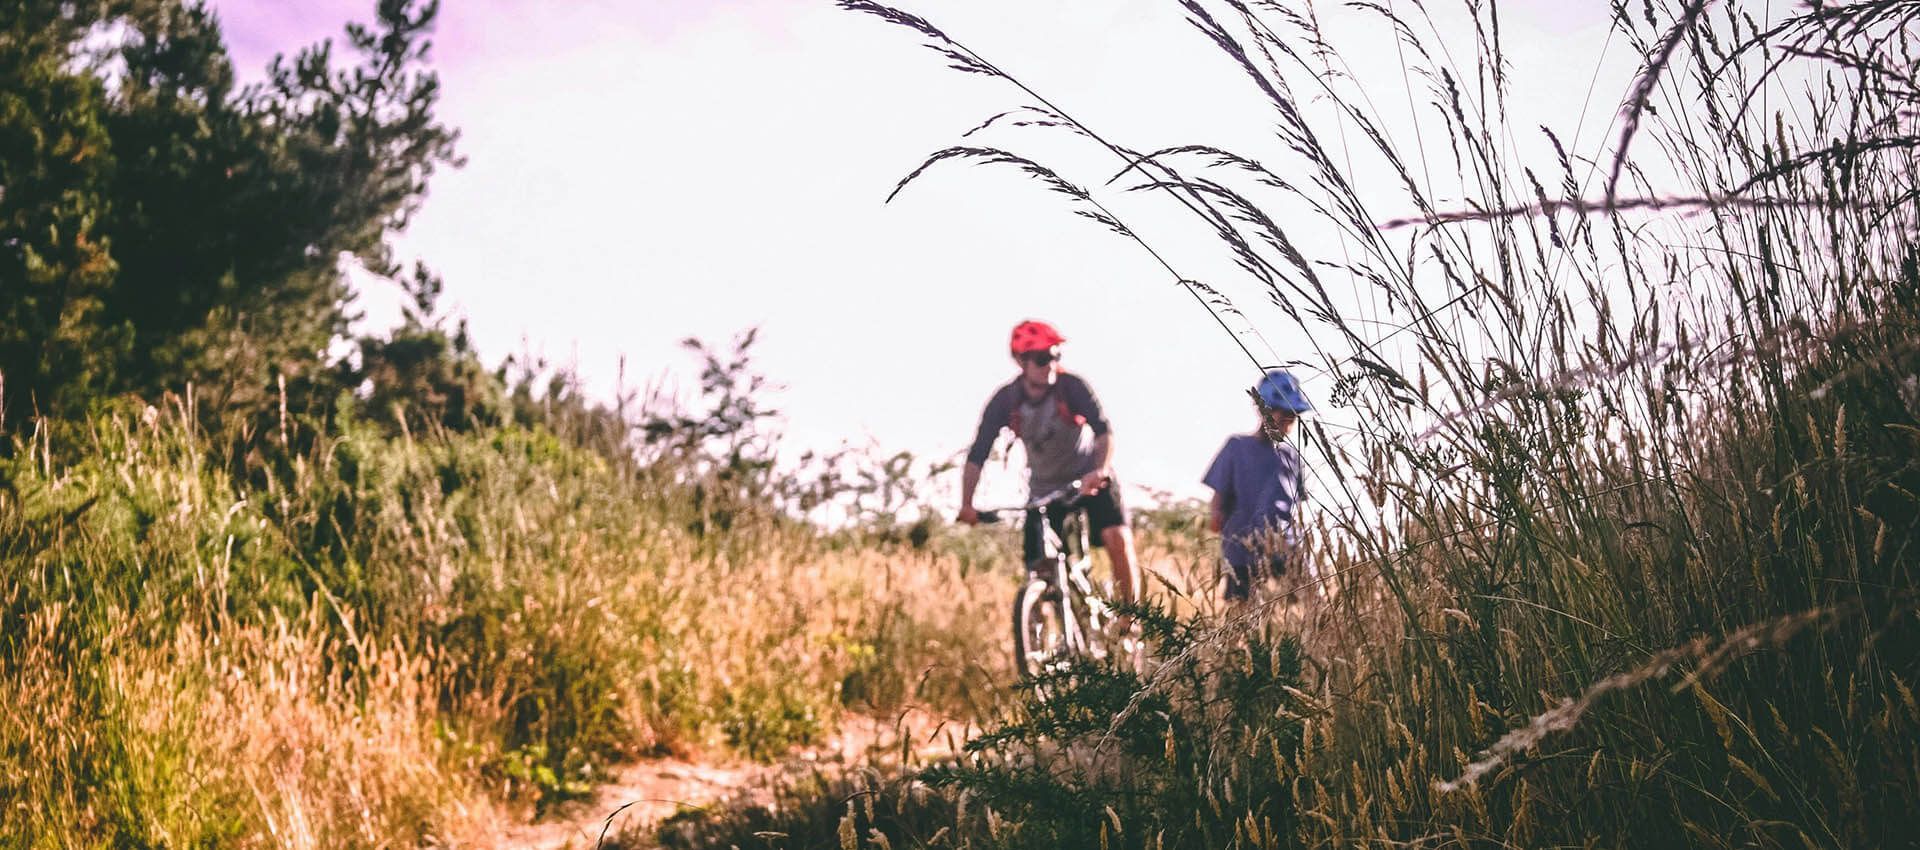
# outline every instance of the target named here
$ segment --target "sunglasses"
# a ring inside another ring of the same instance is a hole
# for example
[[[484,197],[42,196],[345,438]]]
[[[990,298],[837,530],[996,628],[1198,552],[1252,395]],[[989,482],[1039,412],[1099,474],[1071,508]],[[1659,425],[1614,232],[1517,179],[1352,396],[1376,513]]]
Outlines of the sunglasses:
[[[1060,354],[1048,351],[1035,351],[1021,354],[1020,358],[1023,362],[1042,367],[1052,364],[1060,359]]]

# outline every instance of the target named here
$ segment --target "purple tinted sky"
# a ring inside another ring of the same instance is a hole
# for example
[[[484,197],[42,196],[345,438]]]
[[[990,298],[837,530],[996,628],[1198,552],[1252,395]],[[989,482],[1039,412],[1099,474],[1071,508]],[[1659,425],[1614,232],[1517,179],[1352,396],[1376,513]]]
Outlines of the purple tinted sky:
[[[669,43],[688,28],[696,28],[717,15],[741,14],[764,2],[749,0],[726,2],[655,2],[623,3],[594,0],[560,3],[543,0],[457,0],[443,3],[435,34],[436,54],[444,64],[535,50],[565,50],[610,24],[641,43]],[[288,53],[326,38],[340,38],[345,22],[373,20],[373,3],[366,0],[214,0],[235,62],[244,73],[258,73],[276,53]]]
[[[1054,320],[1070,338],[1066,362],[1097,388],[1114,417],[1122,476],[1189,496],[1219,442],[1250,425],[1241,390],[1256,374],[1236,346],[1141,250],[1071,215],[1058,199],[1003,171],[958,167],[931,174],[889,206],[880,202],[900,177],[985,117],[1023,102],[1003,85],[946,70],[910,33],[816,0],[585,2],[458,0],[444,5],[434,53],[444,86],[443,119],[461,129],[468,168],[438,176],[423,212],[396,243],[402,257],[423,257],[446,275],[449,305],[467,317],[489,361],[528,347],[577,366],[591,388],[608,393],[623,354],[631,382],[688,368],[677,341],[691,334],[718,341],[747,326],[762,327],[761,366],[780,384],[792,442],[823,448],[845,439],[944,457],[963,447],[989,390],[1012,375],[1003,351],[1006,328],[1028,315]],[[1176,4],[1154,0],[972,0],[912,6],[1108,133],[1141,150],[1197,141],[1276,157],[1270,121],[1241,78],[1183,22]],[[1579,151],[1594,153],[1634,65],[1608,37],[1604,5],[1537,2],[1501,6],[1516,76],[1513,127],[1553,126]],[[242,76],[256,76],[272,56],[339,33],[344,21],[371,17],[372,0],[215,0]],[[1310,348],[1233,270],[1189,223],[1132,195],[1113,201],[1130,222],[1158,229],[1184,275],[1219,282],[1247,312],[1262,359],[1307,358]],[[1111,175],[1113,163],[1060,135],[1008,129],[968,140],[1017,148],[1094,184]],[[1377,77],[1376,101],[1399,109],[1407,82],[1389,32],[1373,18],[1348,23],[1353,65]],[[364,302],[379,315],[394,287],[363,280]],[[1019,476],[990,471],[989,485],[1013,494]]]

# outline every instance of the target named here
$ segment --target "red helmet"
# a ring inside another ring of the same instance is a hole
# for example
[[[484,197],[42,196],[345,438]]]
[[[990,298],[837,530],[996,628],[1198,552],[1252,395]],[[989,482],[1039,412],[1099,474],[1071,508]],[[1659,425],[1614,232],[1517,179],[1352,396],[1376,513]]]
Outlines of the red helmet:
[[[1044,322],[1029,320],[1016,325],[1011,334],[1010,345],[1011,351],[1015,356],[1027,352],[1047,350],[1066,341],[1056,329]]]

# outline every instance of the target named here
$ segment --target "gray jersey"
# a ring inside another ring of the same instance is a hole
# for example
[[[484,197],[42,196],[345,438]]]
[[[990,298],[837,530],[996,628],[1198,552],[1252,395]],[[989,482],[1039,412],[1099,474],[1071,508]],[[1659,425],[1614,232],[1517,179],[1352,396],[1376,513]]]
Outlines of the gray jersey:
[[[988,402],[967,460],[975,465],[984,464],[1001,429],[1010,427],[1021,440],[1026,451],[1031,492],[1037,495],[1055,491],[1094,471],[1098,460],[1094,447],[1095,439],[1109,432],[1109,425],[1100,404],[1084,380],[1070,373],[1061,372],[1048,392],[1036,400],[1028,398],[1019,378],[997,390]]]

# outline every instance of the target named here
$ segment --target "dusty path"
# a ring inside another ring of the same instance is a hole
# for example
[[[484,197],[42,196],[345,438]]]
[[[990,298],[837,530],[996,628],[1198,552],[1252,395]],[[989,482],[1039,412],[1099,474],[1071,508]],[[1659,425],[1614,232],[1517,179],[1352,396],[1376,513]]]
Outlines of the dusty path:
[[[650,826],[684,809],[753,803],[770,780],[817,770],[831,771],[872,764],[898,764],[904,750],[915,761],[935,759],[951,754],[950,743],[965,740],[968,730],[916,709],[909,709],[895,716],[882,718],[853,714],[841,718],[838,731],[823,744],[798,750],[778,765],[739,761],[703,764],[675,758],[645,760],[622,767],[616,780],[597,789],[591,801],[564,805],[539,822],[507,829],[498,846],[512,850],[591,850],[604,832],[609,839],[625,831]]]

